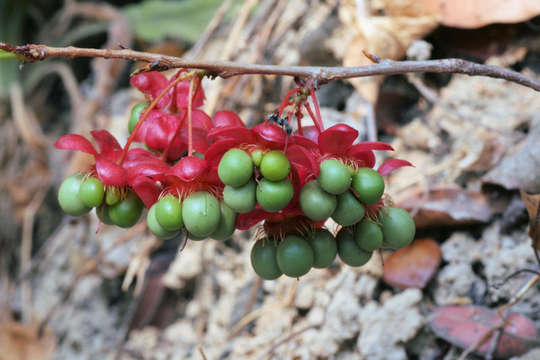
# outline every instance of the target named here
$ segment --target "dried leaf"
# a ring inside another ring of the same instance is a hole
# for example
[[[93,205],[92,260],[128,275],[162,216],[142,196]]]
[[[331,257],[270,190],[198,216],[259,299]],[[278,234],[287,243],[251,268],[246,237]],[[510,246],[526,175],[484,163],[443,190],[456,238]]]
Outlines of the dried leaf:
[[[432,188],[426,191],[418,189],[399,202],[399,206],[413,212],[416,211],[414,218],[416,226],[419,228],[435,226],[453,226],[487,222],[491,216],[491,210],[486,196],[479,192],[471,191],[452,186]]]
[[[430,326],[437,335],[453,344],[462,348],[468,348],[482,339],[491,328],[500,324],[502,320],[497,312],[488,308],[479,306],[448,306],[435,309],[433,315]],[[499,339],[498,345],[494,354],[497,358],[508,358],[525,353],[529,349],[530,344],[527,340],[535,340],[538,335],[534,323],[524,316],[515,312],[508,314],[508,321]],[[477,347],[476,352],[482,354],[486,354],[489,350],[495,334],[495,332],[484,341],[484,342]]]
[[[45,329],[41,337],[38,334],[38,324],[9,322],[0,324],[0,360],[42,360],[51,359],[54,353],[56,343],[56,339],[50,330]]]
[[[384,263],[384,273],[383,277],[386,282],[391,285],[402,289],[409,288],[424,288],[432,277],[439,266],[441,261],[441,253],[439,245],[432,239],[426,238],[416,240],[410,245],[393,253]]]
[[[540,250],[540,194],[529,194],[522,190],[520,190],[521,195],[523,202],[524,202],[528,212],[530,221],[529,236],[531,237],[534,249]]]
[[[505,156],[501,162],[481,179],[485,182],[497,184],[509,189],[522,189],[529,193],[540,193],[540,168],[538,165],[540,162],[540,143],[538,140],[540,137],[540,125],[536,125],[529,133],[526,139],[520,143],[511,150],[509,155]]]
[[[437,14],[442,24],[453,27],[466,28],[478,28],[493,23],[515,23],[524,21],[534,17],[540,13],[540,1],[533,0],[497,1],[495,4],[493,0],[478,0],[474,1],[466,0],[420,0],[424,5],[435,14]]]

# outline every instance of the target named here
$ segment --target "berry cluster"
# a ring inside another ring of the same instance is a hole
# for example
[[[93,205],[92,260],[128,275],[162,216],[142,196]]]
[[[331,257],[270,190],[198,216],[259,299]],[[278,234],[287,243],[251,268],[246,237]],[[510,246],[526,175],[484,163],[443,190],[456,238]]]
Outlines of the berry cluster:
[[[377,142],[355,142],[359,132],[347,125],[339,124],[324,130],[313,89],[295,88],[286,95],[280,108],[262,123],[248,129],[233,111],[218,111],[212,119],[200,109],[205,97],[199,82],[203,73],[182,69],[170,80],[155,71],[132,76],[130,83],[146,95],[147,102],[134,106],[128,124],[130,135],[125,146],[121,147],[114,137],[105,130],[91,132],[98,149],[83,136],[72,134],[62,136],[55,144],[56,148],[83,151],[94,156],[95,164],[84,172],[71,175],[61,185],[58,195],[60,205],[67,214],[79,217],[94,208],[101,222],[127,228],[138,222],[145,207],[149,209],[146,217],[148,229],[160,239],[171,239],[185,233],[192,240],[214,239],[225,240],[237,229],[246,230],[262,222],[251,252],[251,263],[257,274],[265,279],[274,279],[283,274],[292,277],[302,276],[312,268],[324,268],[332,264],[337,254],[349,266],[360,266],[367,262],[373,251],[382,247],[400,248],[409,244],[414,237],[415,227],[408,213],[391,205],[384,196],[384,176],[399,167],[412,165],[405,160],[393,159],[386,161],[376,171],[373,150],[393,150],[388,144]],[[322,226],[329,217],[342,226],[336,237]],[[312,119],[315,126],[301,126],[304,109]],[[290,121],[297,118],[298,130],[293,132]],[[129,147],[133,142],[142,143],[141,147]],[[311,111],[310,97],[316,111]]]

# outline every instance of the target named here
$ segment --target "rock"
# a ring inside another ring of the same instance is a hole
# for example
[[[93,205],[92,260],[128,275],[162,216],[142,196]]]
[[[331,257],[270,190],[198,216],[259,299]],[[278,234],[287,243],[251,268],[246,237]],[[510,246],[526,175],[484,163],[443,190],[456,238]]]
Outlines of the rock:
[[[485,285],[479,277],[475,275],[470,264],[466,263],[458,263],[445,266],[439,273],[436,279],[436,288],[434,296],[435,302],[439,305],[444,305],[458,302],[462,302],[464,297],[469,297],[473,286],[479,287],[479,290],[483,293],[485,290]]]
[[[374,302],[368,303],[360,312],[358,317],[362,328],[357,343],[357,350],[366,358],[391,359],[407,359],[407,355],[403,346],[398,344],[408,341],[413,338],[424,324],[424,320],[419,310],[418,305],[422,298],[422,294],[420,290],[416,289],[408,289],[403,292],[394,296],[389,299],[381,306]]]

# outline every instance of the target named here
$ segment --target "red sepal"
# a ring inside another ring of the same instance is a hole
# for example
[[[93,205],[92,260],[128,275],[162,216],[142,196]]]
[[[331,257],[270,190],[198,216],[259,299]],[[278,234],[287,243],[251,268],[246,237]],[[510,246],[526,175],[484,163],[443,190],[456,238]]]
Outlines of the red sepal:
[[[345,154],[352,145],[358,135],[358,131],[351,127],[345,124],[338,124],[329,128],[321,133],[318,138],[318,142],[321,153],[326,154]]]
[[[195,180],[198,177],[204,174],[208,167],[208,163],[205,160],[195,156],[186,156],[180,160],[172,167],[168,173],[168,175],[172,175],[177,177],[183,181],[188,182]]]
[[[141,177],[136,179],[130,184],[137,195],[143,202],[148,209],[158,200],[161,190],[159,186],[155,182],[150,180],[146,178]]]
[[[253,127],[252,131],[256,134],[258,141],[267,147],[273,149],[278,149],[280,150],[284,148],[287,135],[281,128],[275,125],[268,122],[264,122]]]
[[[158,97],[162,91],[166,88],[170,81],[162,74],[158,72],[147,72],[137,75],[130,77],[130,84],[138,89],[145,94],[148,98],[152,100]],[[158,103],[156,107],[160,109],[168,107],[172,101],[172,96],[175,89],[171,89]]]
[[[187,79],[180,82],[176,85],[176,96],[175,98],[177,108],[188,108],[189,102],[189,88],[191,79]],[[200,83],[200,78],[195,77],[195,83],[193,89],[193,91],[197,90],[193,97],[192,104],[192,108],[197,108],[203,105],[205,97],[204,91]],[[174,76],[171,80],[172,83],[178,77]]]
[[[91,131],[91,135],[95,140],[100,150],[100,154],[110,160],[116,160],[121,154],[122,148],[118,142],[111,133],[106,130],[95,130]]]
[[[244,127],[244,124],[238,115],[232,111],[224,110],[215,113],[213,120],[214,122],[214,127],[233,126],[237,126]]]
[[[98,178],[102,181],[103,184],[111,186],[122,186],[126,184],[127,180],[126,172],[124,168],[117,164],[100,155],[95,156],[96,162],[96,170]]]
[[[389,159],[384,162],[379,166],[378,171],[379,172],[381,176],[385,176],[389,174],[395,170],[405,166],[410,166],[414,167],[414,165],[408,161],[407,160],[397,159]]]
[[[97,152],[89,140],[80,135],[74,134],[68,134],[61,137],[56,141],[54,145],[57,149],[82,151],[83,152],[94,155],[97,155]]]

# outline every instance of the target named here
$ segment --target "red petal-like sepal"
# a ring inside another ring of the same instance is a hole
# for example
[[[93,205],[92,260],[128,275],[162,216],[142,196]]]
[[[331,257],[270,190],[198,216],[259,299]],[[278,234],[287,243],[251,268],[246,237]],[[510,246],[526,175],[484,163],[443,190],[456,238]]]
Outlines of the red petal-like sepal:
[[[96,158],[96,169],[98,177],[102,182],[103,184],[111,186],[124,186],[127,182],[127,178],[125,169],[113,162],[109,160],[102,156],[98,155]]]
[[[247,230],[264,220],[265,220],[269,213],[259,208],[247,213],[242,214],[238,214],[236,224],[236,228],[240,230]]]
[[[231,126],[239,126],[243,128],[244,124],[238,115],[232,111],[224,110],[215,113],[214,118],[214,126],[216,127]]]
[[[410,166],[414,167],[414,165],[408,161],[407,160],[397,159],[389,159],[384,162],[379,166],[378,171],[381,175],[381,176],[385,176],[389,174],[395,170],[405,166]]]
[[[137,178],[130,184],[137,195],[143,202],[147,208],[150,208],[158,199],[161,190],[159,186],[155,182],[145,178]]]
[[[361,167],[367,167],[372,168],[375,166],[376,160],[374,153],[370,151],[366,151],[368,152],[363,152],[349,153],[348,156],[356,161],[357,165]]]
[[[329,128],[321,133],[318,138],[318,142],[321,153],[326,154],[345,154],[356,139],[358,135],[358,131],[351,127],[345,124],[338,124]]]
[[[148,97],[153,100],[159,96],[162,91],[166,88],[170,81],[162,74],[158,72],[147,72],[137,75],[130,77],[130,84],[138,89],[142,92]],[[167,107],[171,104],[172,96],[174,89],[170,89],[170,91],[158,102],[157,107],[158,109]]]
[[[54,145],[57,149],[81,151],[93,155],[98,155],[95,149],[89,140],[80,135],[74,134],[68,134],[61,137],[56,141]]]
[[[306,169],[309,173],[313,173],[317,178],[319,174],[319,164],[315,160],[313,153],[301,146],[294,144],[293,145],[289,145],[286,154],[287,157],[293,166],[297,167],[300,166]]]
[[[187,79],[182,81],[176,85],[176,106],[179,108],[188,108],[189,100],[189,88],[191,79]],[[195,82],[193,90],[198,89],[193,96],[192,104],[192,108],[197,108],[203,105],[204,100],[205,96],[202,86],[200,84],[200,79],[197,77],[195,77]],[[178,77],[174,76],[170,81],[173,81]]]
[[[182,181],[189,182],[194,180],[198,177],[204,174],[208,167],[208,163],[205,160],[195,156],[186,156],[177,162],[170,170],[168,174],[175,176],[181,179]]]
[[[274,149],[283,149],[285,145],[286,137],[287,137],[284,131],[279,127],[267,122],[259,124],[252,128],[252,131],[256,133],[258,140],[263,144],[269,148]]]
[[[122,148],[116,139],[106,130],[96,130],[91,132],[91,134],[100,148],[100,154],[106,157],[110,160],[115,160],[122,153]]]
[[[379,151],[384,151],[388,150],[393,151],[393,147],[388,144],[381,142],[361,142],[350,147],[347,152],[350,153],[354,153],[372,151],[378,150]]]
[[[253,132],[243,126],[224,126],[222,127],[216,127],[212,129],[208,132],[208,140],[215,142],[223,140],[234,140],[240,143],[253,143],[257,140]]]
[[[215,143],[207,150],[205,154],[205,158],[211,166],[217,165],[221,159],[224,153],[242,143],[233,139],[229,139],[227,140],[222,140]]]

